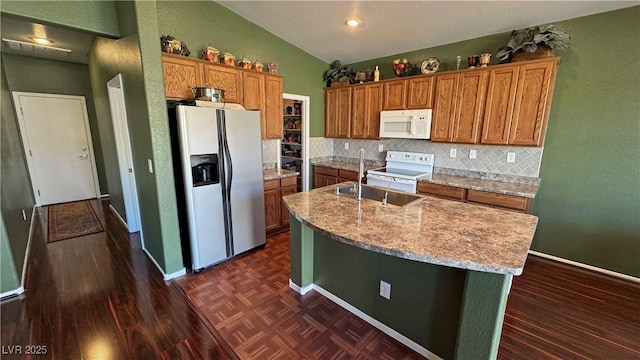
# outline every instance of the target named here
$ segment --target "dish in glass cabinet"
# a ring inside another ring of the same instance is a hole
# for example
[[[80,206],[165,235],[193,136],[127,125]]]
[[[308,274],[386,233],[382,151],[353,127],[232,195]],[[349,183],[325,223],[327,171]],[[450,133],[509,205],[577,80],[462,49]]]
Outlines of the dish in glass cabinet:
[[[429,57],[422,62],[421,67],[421,72],[424,74],[428,74],[433,73],[437,71],[440,65],[440,61],[438,58],[434,57]]]

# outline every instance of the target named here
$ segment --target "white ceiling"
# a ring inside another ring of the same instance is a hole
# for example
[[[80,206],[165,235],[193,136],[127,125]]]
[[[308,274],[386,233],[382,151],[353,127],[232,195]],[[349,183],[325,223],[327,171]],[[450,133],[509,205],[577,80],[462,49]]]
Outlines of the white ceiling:
[[[87,54],[93,42],[95,35],[54,26],[45,25],[3,15],[1,18],[0,31],[2,39],[10,39],[24,42],[33,43],[33,41],[30,37],[38,36],[47,38],[54,41],[50,46],[72,50],[72,53],[41,51],[35,48],[31,51],[24,51],[11,49],[5,41],[2,41],[1,52],[8,53],[68,62],[83,63],[87,63]]]
[[[218,1],[223,6],[296,46],[328,63],[337,59],[347,64],[505,32],[530,26],[550,23],[637,5],[640,1],[428,1],[318,1],[301,0],[297,1]],[[362,26],[356,29],[348,28],[343,21],[351,15],[362,19]]]
[[[346,64],[475,38],[540,24],[552,23],[567,19],[639,5],[640,1],[569,1],[507,0],[485,1],[317,1],[312,0],[282,1],[219,1],[223,6],[296,46],[328,63],[338,58]],[[52,46],[71,49],[73,53],[29,52],[11,50],[4,41],[0,50],[4,52],[71,62],[87,63],[87,54],[95,37],[91,34],[54,26],[35,23],[3,14],[1,18],[1,37],[30,42],[29,36],[40,36],[44,34],[55,42]],[[363,25],[357,29],[348,28],[343,21],[351,15],[362,19]]]

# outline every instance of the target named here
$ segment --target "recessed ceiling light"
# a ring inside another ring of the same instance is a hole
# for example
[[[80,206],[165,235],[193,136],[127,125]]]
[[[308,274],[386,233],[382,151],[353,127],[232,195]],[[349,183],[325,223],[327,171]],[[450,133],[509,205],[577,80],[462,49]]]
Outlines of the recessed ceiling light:
[[[48,39],[41,37],[30,37],[30,39],[31,39],[37,43],[40,44],[44,45],[48,45],[53,43],[55,42]]]
[[[356,27],[360,25],[361,25],[361,23],[360,19],[354,17],[350,17],[345,20],[345,24],[351,27]]]

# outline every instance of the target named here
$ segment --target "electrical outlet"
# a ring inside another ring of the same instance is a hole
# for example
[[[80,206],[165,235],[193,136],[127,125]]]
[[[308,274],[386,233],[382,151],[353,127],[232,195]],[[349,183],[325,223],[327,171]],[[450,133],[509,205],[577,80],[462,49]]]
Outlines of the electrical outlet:
[[[378,152],[382,152],[384,151],[384,147],[383,144],[379,144],[378,147]]]
[[[511,163],[515,162],[515,158],[516,156],[515,152],[511,151],[509,152],[507,152],[507,157],[506,161],[509,163]]]
[[[469,151],[469,159],[476,159],[477,157],[477,150],[473,149]]]
[[[344,148],[345,150],[349,150],[349,143],[347,142],[344,143]]]
[[[151,159],[148,159],[148,169],[149,173],[153,173],[153,164]]]
[[[391,284],[381,280],[380,283],[380,296],[381,296],[387,299],[390,299],[391,289]]]
[[[23,220],[27,221],[25,220],[27,220],[27,216],[25,211],[26,210],[22,209],[22,214]]]
[[[451,148],[450,151],[450,155],[449,153],[450,158],[456,158],[457,154],[457,149],[455,148]]]

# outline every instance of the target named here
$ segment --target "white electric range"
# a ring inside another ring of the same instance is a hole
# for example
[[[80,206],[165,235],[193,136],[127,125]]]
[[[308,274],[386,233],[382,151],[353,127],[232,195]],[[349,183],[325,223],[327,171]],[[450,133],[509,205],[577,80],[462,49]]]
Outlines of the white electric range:
[[[432,174],[434,162],[434,154],[419,153],[411,152],[388,151],[386,157],[386,166],[382,168],[372,169],[367,172],[367,184],[403,191],[416,194],[418,178]]]

